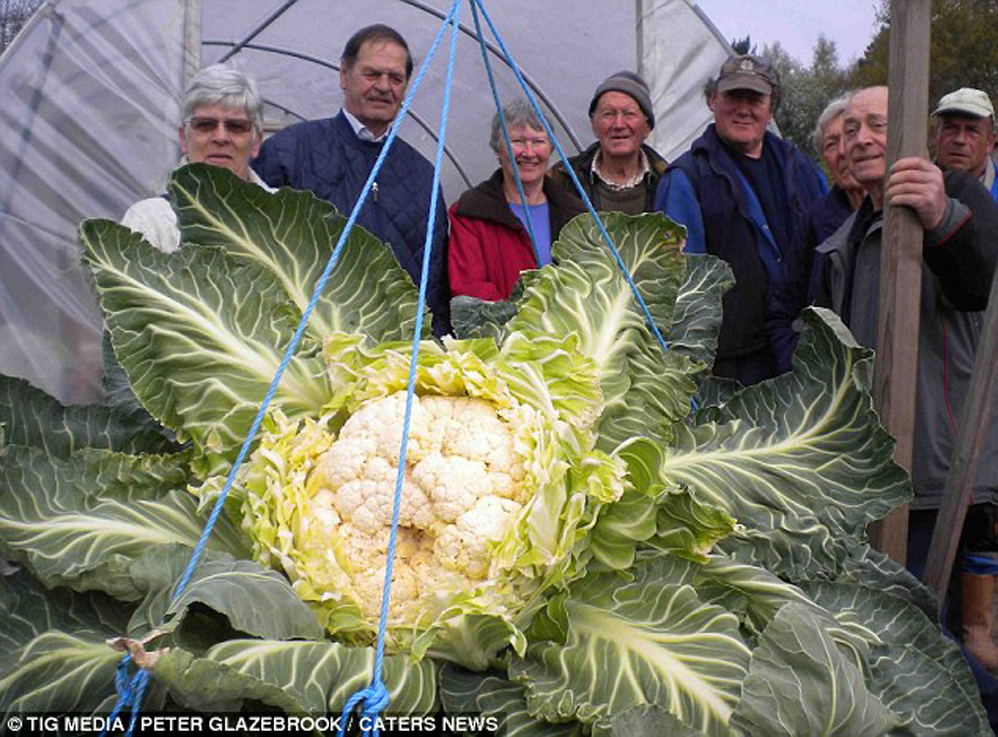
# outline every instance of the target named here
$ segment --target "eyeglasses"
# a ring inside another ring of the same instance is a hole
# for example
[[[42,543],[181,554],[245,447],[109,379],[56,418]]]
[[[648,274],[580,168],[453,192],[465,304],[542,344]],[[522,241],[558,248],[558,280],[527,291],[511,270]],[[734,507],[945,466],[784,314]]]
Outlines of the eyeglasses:
[[[195,132],[203,134],[209,134],[214,132],[220,123],[227,132],[234,134],[247,134],[253,130],[253,122],[247,119],[224,119],[220,120],[212,117],[192,117],[188,120],[188,124]]]

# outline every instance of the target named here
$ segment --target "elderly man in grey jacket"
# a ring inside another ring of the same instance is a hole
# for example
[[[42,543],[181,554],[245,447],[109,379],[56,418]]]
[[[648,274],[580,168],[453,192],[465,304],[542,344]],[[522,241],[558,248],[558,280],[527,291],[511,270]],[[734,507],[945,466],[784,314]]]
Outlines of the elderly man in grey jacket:
[[[859,91],[851,98],[844,115],[843,138],[849,170],[869,194],[858,210],[832,237],[817,248],[817,303],[832,307],[842,317],[860,344],[876,348],[883,204],[912,207],[925,230],[924,244],[912,478],[915,490],[909,527],[909,567],[918,574],[924,562],[956,439],[956,421],[969,383],[988,296],[998,254],[998,207],[974,176],[962,171],[942,172],[934,163],[921,157],[903,158],[886,171],[887,121],[887,88],[875,87]],[[988,668],[998,668],[998,651],[989,638],[995,576],[968,571],[965,566],[963,580],[964,645]],[[975,503],[967,522],[993,511],[998,494],[998,423],[992,423],[985,446],[982,468],[975,485]]]

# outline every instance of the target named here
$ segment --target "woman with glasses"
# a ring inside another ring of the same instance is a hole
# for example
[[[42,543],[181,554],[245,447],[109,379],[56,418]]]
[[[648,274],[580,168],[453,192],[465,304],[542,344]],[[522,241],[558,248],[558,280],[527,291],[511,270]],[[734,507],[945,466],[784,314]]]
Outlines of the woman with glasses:
[[[567,222],[583,210],[582,203],[559,187],[546,175],[552,146],[542,122],[536,112],[526,100],[518,99],[506,105],[502,110],[510,140],[512,157],[506,147],[499,113],[492,120],[490,144],[501,166],[489,179],[466,191],[449,210],[451,227],[448,254],[448,273],[452,296],[466,295],[490,301],[507,300],[522,270],[538,268],[551,262],[551,245]]]
[[[263,103],[255,81],[241,72],[216,63],[200,71],[191,79],[182,104],[183,122],[179,129],[180,148],[185,155],[181,163],[202,162],[226,168],[239,177],[273,192],[250,168],[250,161],[258,153],[263,137]],[[170,252],[178,249],[180,236],[175,213],[164,195],[139,201],[127,210],[122,220],[123,224],[140,233],[153,245],[163,251]]]

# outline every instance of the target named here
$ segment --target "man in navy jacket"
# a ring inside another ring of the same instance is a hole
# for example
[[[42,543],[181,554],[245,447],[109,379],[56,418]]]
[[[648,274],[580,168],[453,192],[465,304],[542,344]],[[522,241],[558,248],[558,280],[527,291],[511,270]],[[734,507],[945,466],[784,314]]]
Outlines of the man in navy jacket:
[[[688,229],[686,251],[711,253],[728,261],[737,283],[724,297],[724,314],[713,373],[750,385],[774,376],[782,357],[776,355],[766,330],[770,291],[784,276],[782,261],[794,243],[808,206],[826,191],[824,179],[814,162],[790,144],[766,130],[778,103],[780,87],[777,71],[768,60],[751,55],[731,56],[722,66],[718,79],[707,87],[707,99],[715,120],[662,177],[658,190],[655,207]]]
[[[399,111],[413,66],[408,47],[402,36],[390,27],[378,24],[363,28],[349,39],[341,56],[340,85],[344,95],[343,108],[336,117],[294,124],[265,141],[252,167],[268,185],[308,190],[336,206],[346,216],[352,211],[386,139],[390,126]],[[390,246],[397,260],[417,285],[420,277],[432,189],[433,165],[406,142],[396,137],[356,222]],[[438,194],[427,288],[427,304],[433,313],[433,330],[439,336],[450,331],[446,270],[447,216],[443,195]]]

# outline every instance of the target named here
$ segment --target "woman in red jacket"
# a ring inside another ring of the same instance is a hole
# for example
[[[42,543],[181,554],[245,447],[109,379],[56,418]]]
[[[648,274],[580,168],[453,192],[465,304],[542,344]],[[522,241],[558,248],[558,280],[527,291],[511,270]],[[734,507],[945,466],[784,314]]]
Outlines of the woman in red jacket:
[[[466,191],[450,209],[450,236],[448,252],[448,271],[452,296],[465,295],[492,301],[507,300],[522,270],[538,268],[551,262],[551,245],[569,219],[584,211],[581,201],[571,196],[546,176],[552,146],[540,118],[526,100],[518,99],[506,105],[503,112],[514,156],[511,162],[504,142],[498,112],[492,121],[490,144],[501,166],[489,179]],[[526,206],[521,201],[513,168],[514,162],[522,184]],[[532,246],[526,225],[529,217],[536,243]]]

